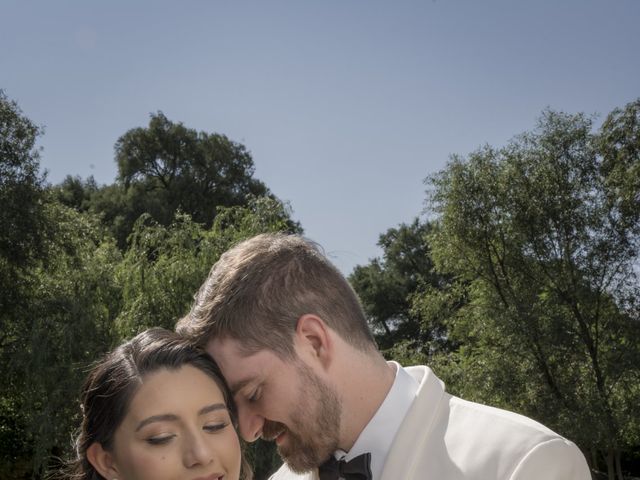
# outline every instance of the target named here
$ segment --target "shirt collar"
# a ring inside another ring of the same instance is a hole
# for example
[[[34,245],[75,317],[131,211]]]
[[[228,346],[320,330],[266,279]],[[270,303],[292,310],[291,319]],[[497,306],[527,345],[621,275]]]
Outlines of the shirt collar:
[[[393,361],[387,363],[395,369],[396,374],[392,386],[385,399],[378,409],[373,417],[365,427],[348,453],[339,450],[333,454],[338,459],[350,460],[359,455],[367,452],[371,452],[371,465],[372,479],[377,480],[381,476],[387,455],[391,448],[394,438],[416,395],[419,385],[418,381],[399,364]]]

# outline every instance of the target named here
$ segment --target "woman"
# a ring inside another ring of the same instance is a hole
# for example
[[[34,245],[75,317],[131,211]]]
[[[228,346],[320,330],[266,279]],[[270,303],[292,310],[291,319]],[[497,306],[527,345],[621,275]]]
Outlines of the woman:
[[[161,329],[149,329],[107,354],[91,371],[82,390],[81,403],[83,418],[79,435],[76,441],[76,459],[71,466],[67,478],[87,480],[170,480],[239,480],[242,470],[245,478],[250,478],[250,473],[241,459],[241,449],[235,429],[235,410],[229,391],[215,363],[206,353],[189,345],[175,333]]]

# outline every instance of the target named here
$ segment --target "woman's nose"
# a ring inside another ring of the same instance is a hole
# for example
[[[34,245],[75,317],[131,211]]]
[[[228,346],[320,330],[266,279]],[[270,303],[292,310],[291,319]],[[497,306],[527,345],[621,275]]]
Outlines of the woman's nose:
[[[207,465],[213,462],[215,458],[215,451],[211,444],[207,440],[206,433],[192,435],[187,441],[184,456],[184,462],[186,467],[189,468],[199,465]]]

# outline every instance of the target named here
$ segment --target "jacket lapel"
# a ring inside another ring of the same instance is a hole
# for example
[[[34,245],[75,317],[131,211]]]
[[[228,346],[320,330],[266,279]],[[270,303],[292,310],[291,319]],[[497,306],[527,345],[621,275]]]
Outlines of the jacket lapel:
[[[381,480],[414,479],[425,480],[425,471],[416,471],[418,460],[426,455],[425,446],[431,432],[434,420],[437,416],[440,405],[445,395],[444,384],[433,373],[428,367],[421,366],[405,368],[420,383],[415,399],[401,425],[394,440],[383,469]]]

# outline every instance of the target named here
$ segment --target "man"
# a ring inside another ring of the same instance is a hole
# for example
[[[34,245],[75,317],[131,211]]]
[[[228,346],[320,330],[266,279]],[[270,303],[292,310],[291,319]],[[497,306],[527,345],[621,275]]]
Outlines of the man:
[[[190,314],[179,322],[176,330],[203,345],[218,363],[237,401],[240,434],[250,443],[259,437],[275,441],[285,463],[272,479],[357,479],[388,480],[409,479],[586,480],[591,477],[583,456],[575,445],[527,417],[459,399],[445,392],[443,383],[425,366],[404,368],[395,362],[386,362],[375,346],[358,298],[348,283],[313,243],[295,235],[258,235],[223,253],[197,294]]]

